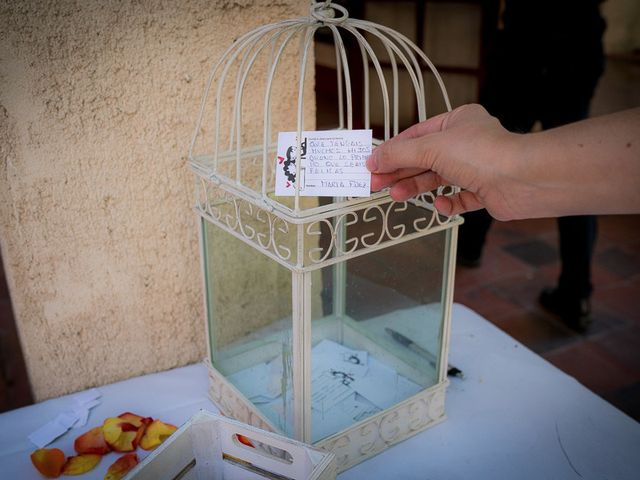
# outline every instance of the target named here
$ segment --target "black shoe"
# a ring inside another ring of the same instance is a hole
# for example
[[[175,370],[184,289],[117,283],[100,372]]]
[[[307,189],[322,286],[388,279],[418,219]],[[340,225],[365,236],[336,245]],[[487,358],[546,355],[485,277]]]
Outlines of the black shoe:
[[[557,288],[548,287],[543,290],[539,297],[539,303],[548,311],[560,317],[563,322],[570,328],[579,332],[583,332],[587,330],[592,321],[590,303],[588,298],[580,298],[568,295]]]

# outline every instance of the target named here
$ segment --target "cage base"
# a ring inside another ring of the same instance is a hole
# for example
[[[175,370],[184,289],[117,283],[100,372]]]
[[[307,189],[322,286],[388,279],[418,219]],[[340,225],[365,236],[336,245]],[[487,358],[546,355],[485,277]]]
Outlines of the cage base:
[[[446,419],[445,408],[445,395],[449,380],[445,380],[393,406],[361,421],[344,430],[312,444],[315,446],[335,454],[338,473],[346,470],[400,442],[442,422]],[[221,409],[222,413],[244,423],[269,431],[281,433],[248,399],[221,374],[214,368],[209,360],[204,360],[208,370],[210,399]]]

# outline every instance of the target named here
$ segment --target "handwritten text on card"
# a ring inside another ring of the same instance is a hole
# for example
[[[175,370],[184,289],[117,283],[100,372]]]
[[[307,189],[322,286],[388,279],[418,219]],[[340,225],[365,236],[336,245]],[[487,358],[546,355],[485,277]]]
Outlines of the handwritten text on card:
[[[331,130],[327,131],[303,131],[300,146],[300,155],[298,155],[298,144],[296,132],[280,132],[278,138],[276,174],[276,196],[295,196],[298,173],[300,177],[300,196],[339,196],[366,197],[370,196],[370,174],[364,165],[371,152],[372,140],[372,130]],[[300,166],[296,166],[300,157]]]

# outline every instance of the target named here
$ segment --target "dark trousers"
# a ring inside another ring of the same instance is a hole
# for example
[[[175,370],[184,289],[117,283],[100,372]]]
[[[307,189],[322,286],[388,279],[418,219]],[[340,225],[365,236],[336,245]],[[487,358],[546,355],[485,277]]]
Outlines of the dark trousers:
[[[507,130],[523,133],[529,132],[537,121],[541,122],[544,130],[584,119],[588,116],[589,104],[602,69],[565,68],[561,64],[536,66],[533,60],[521,66],[500,57],[500,51],[489,65],[487,77],[481,96],[481,102],[490,113],[498,118]],[[561,268],[558,286],[569,296],[581,298],[589,297],[592,293],[591,274],[591,261],[597,234],[596,216],[569,216],[558,219]],[[464,214],[465,222],[460,228],[458,249],[459,255],[467,259],[479,258],[493,219],[485,210]]]
[[[592,293],[591,274],[591,261],[597,235],[597,221],[595,216],[570,216],[557,218],[559,234],[559,247],[561,266],[561,272],[557,286],[572,297],[581,298],[589,297]],[[492,222],[492,218],[484,209],[464,214],[465,222],[460,228],[458,253],[465,258],[480,258],[485,239]]]

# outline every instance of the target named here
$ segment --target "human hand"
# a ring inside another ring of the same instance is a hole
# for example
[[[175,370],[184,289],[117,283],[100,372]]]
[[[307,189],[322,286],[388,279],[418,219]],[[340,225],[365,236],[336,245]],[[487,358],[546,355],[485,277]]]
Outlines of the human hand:
[[[442,185],[456,185],[465,189],[454,195],[436,197],[434,204],[438,211],[447,216],[484,208],[497,219],[506,220],[520,217],[520,204],[527,190],[527,186],[519,185],[513,174],[513,153],[517,152],[516,139],[519,135],[510,133],[480,105],[465,105],[454,110],[431,118],[413,126],[373,150],[366,167],[373,173],[371,182],[372,190],[376,191],[390,186],[390,196],[397,201],[404,201],[420,193],[433,190]]]

